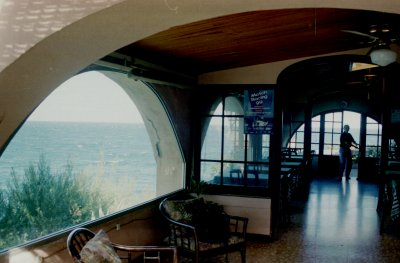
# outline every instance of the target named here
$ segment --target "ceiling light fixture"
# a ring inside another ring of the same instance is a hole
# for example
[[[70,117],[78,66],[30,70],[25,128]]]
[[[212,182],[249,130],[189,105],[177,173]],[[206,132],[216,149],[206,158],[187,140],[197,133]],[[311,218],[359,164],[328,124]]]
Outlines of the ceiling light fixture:
[[[386,46],[377,46],[379,47],[373,49],[370,54],[371,62],[380,66],[386,66],[396,61],[397,57],[397,53]]]

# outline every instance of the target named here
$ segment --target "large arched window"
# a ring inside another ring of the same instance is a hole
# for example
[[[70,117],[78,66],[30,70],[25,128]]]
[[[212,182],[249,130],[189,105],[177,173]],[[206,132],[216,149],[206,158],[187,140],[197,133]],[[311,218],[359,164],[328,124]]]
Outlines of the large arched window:
[[[148,85],[114,72],[88,72],[73,77],[55,90],[31,115],[15,135],[2,155],[0,161],[0,250],[20,244],[75,225],[110,215],[145,202],[164,194],[183,188],[184,161],[167,114],[158,97]],[[167,147],[169,151],[168,155],[162,153]]]
[[[243,104],[236,96],[228,96],[219,101],[213,111],[203,119],[203,139],[201,154],[201,180],[213,184],[230,186],[267,187],[269,179],[268,174],[269,163],[270,134],[244,134],[244,127]]]
[[[330,155],[338,155],[339,153],[340,135],[342,131],[342,127],[346,124],[350,125],[350,132],[353,136],[356,142],[360,142],[362,136],[365,136],[365,157],[379,157],[380,153],[382,125],[372,118],[356,112],[348,111],[335,111],[337,112],[332,112],[320,114],[312,118],[311,125],[311,149],[315,154]],[[304,124],[302,124],[293,134],[288,144],[288,148],[295,148],[302,149],[304,146]],[[358,156],[359,154],[358,149],[353,149],[353,156]],[[365,123],[363,127],[361,127],[361,123]],[[364,117],[365,121],[361,121]]]

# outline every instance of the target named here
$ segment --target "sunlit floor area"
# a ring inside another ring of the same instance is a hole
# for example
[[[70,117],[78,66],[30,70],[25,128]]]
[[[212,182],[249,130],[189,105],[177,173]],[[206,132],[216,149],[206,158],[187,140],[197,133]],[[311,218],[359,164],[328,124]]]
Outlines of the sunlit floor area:
[[[376,211],[378,198],[378,188],[376,184],[357,181],[353,171],[351,180],[338,181],[334,179],[314,179],[311,185],[308,200],[299,203],[292,212],[291,221],[287,228],[283,229],[279,241],[268,243],[249,241],[247,251],[247,263],[266,262],[308,262],[342,262],[346,263],[377,262],[400,262],[400,237],[386,231],[380,235],[380,223],[379,216]],[[240,262],[240,253],[229,254],[229,262]]]

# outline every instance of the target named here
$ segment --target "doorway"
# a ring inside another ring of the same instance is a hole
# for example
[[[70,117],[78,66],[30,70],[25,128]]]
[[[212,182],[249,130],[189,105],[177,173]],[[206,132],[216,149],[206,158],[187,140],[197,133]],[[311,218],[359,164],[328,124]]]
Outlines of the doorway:
[[[378,121],[363,113],[342,110],[340,111],[328,112],[319,114],[313,117],[311,123],[311,149],[317,161],[316,168],[318,170],[317,175],[325,177],[337,177],[339,174],[339,159],[340,135],[345,124],[350,126],[350,132],[357,143],[359,143],[359,148],[352,148],[353,164],[352,176],[361,179],[375,180],[378,175],[378,167],[380,155],[382,126]],[[304,147],[304,141],[310,141],[305,139],[298,139],[305,136],[303,123],[293,134],[287,146],[289,148],[295,144],[296,148]]]

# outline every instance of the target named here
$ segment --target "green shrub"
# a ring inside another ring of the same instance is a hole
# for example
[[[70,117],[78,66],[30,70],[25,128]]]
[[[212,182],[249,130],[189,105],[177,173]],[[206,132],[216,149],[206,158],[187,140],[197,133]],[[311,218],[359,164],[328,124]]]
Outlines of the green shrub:
[[[0,194],[0,250],[20,244],[24,243],[28,241],[98,217],[102,215],[102,211],[108,211],[113,201],[103,195],[99,188],[94,188],[88,179],[73,172],[72,164],[68,163],[64,171],[53,174],[47,161],[41,156],[36,166],[32,164],[26,169],[23,176],[18,176],[14,170],[11,171],[11,177],[4,192]]]

